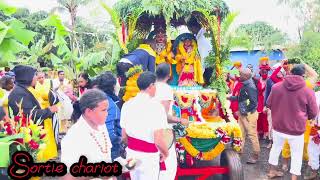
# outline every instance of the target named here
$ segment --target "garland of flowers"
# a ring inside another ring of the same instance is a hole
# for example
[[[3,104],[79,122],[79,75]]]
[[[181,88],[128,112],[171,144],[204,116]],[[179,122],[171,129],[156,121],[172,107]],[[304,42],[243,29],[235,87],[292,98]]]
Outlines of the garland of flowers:
[[[221,142],[218,143],[214,148],[207,152],[201,152],[194,147],[189,141],[186,136],[185,138],[180,138],[179,141],[183,146],[186,152],[192,156],[193,157],[198,159],[199,160],[211,160],[220,155],[225,148],[225,145]]]
[[[143,71],[142,67],[140,64],[139,66],[135,66],[129,69],[126,73],[126,77],[129,78],[134,75],[138,73],[142,73]]]
[[[196,124],[192,123],[194,124],[190,124],[188,128],[186,129],[188,137],[195,138],[200,138],[204,139],[217,138],[217,136],[214,130],[214,129],[207,125],[207,123],[200,124]]]
[[[178,49],[180,53],[181,54],[176,56],[177,60],[180,60],[185,59],[184,62],[189,65],[194,63],[196,58],[197,52],[198,50],[196,42],[193,40],[192,39],[192,43],[193,51],[192,49],[191,53],[187,53],[184,47],[184,43],[182,42],[179,43]],[[189,66],[187,66],[187,71],[189,70]]]
[[[137,81],[140,75],[143,71],[141,66],[135,66],[131,68],[130,68],[126,74],[126,75],[128,79],[126,83],[125,92],[125,93],[122,99],[126,102],[127,101],[133,97],[135,97],[140,91],[139,87],[138,89]]]
[[[193,157],[202,160],[211,160],[218,156],[225,148],[225,145],[232,143],[232,146],[235,151],[240,151],[242,143],[242,135],[241,130],[238,124],[234,122],[230,122],[232,123],[227,123],[223,126],[218,128],[215,130],[206,124],[207,123],[201,124],[192,124],[186,129],[187,133],[187,137],[183,137],[179,139],[179,143],[183,146],[185,151]],[[195,147],[190,143],[189,138],[200,139],[214,139],[219,138],[220,140],[218,144],[213,148],[207,152],[201,152]],[[178,150],[181,151],[181,148]]]
[[[157,65],[163,63],[167,62],[167,63],[171,64],[175,64],[177,63],[173,57],[172,54],[172,43],[169,41],[168,40],[166,48],[161,52],[159,53],[157,53],[156,59],[156,63]]]
[[[175,97],[175,100],[180,108],[182,109],[191,108],[193,104],[195,97],[191,94],[176,93],[174,99]]]

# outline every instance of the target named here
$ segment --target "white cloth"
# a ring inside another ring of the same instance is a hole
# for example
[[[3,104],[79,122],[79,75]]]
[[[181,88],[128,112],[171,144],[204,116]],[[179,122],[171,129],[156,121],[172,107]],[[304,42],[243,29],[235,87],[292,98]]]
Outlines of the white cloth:
[[[169,155],[167,159],[165,160],[166,170],[164,171],[160,171],[159,180],[174,180],[176,175],[177,167],[177,157],[176,153],[175,144],[173,144],[171,148],[169,150]]]
[[[148,95],[144,93],[138,93],[138,95],[127,102],[123,106],[121,111],[121,115],[120,126],[125,129],[128,136],[142,140],[150,143],[154,143],[154,130],[164,129],[168,128],[167,118],[165,110],[163,106],[158,102],[153,99]]]
[[[319,163],[320,149],[320,145],[315,144],[313,140],[312,141],[312,137],[310,137],[310,139],[308,147],[308,154],[309,158],[308,165],[314,170],[318,170],[319,168]]]
[[[173,101],[174,99],[173,95],[173,91],[171,87],[166,83],[162,82],[157,82],[156,85],[156,93],[154,99],[159,102],[169,100],[169,101]]]
[[[166,170],[164,171],[160,171],[160,173],[159,180],[174,180],[175,178],[176,173],[177,169],[177,159],[175,147],[175,144],[173,144],[171,148],[169,150],[169,155],[167,159],[165,161],[166,166]],[[157,82],[156,85],[156,91],[155,100],[159,102],[164,101],[174,101],[173,92],[172,88],[166,83],[161,82]],[[172,109],[171,107],[170,110]]]
[[[59,88],[59,87],[61,84],[60,80],[59,79],[56,79],[52,80],[52,89],[55,90],[58,88]],[[66,79],[65,78],[62,84],[63,86],[68,86],[69,85],[69,81]]]
[[[78,162],[81,155],[87,156],[88,163],[98,163],[102,161],[108,162],[112,162],[111,157],[111,149],[112,145],[109,137],[107,129],[105,125],[101,125],[98,130],[91,128],[84,118],[81,116],[79,120],[69,129],[67,133],[62,140],[61,145],[61,162],[65,163],[69,169],[72,164]],[[90,133],[94,135],[98,142],[104,149],[105,145],[106,147],[104,138],[105,138],[103,134],[105,134],[107,141],[107,148],[108,154],[106,155],[102,152],[95,140]]]
[[[276,166],[278,165],[278,162],[281,151],[282,151],[285,140],[288,140],[289,146],[290,144],[291,158],[290,173],[299,176],[301,175],[302,160],[303,156],[304,138],[304,134],[298,136],[294,136],[281,133],[274,130],[272,135],[273,137],[273,143],[269,156],[269,164]]]
[[[204,36],[205,32],[206,32],[204,28],[201,28],[197,35],[196,34],[196,38],[198,46],[198,50],[201,58],[201,64],[202,62],[203,71],[205,68],[204,63],[207,56],[208,56],[212,49],[212,46],[209,40]]]
[[[315,93],[317,105],[319,108],[320,111],[320,91],[319,91]],[[320,112],[318,112],[318,114],[315,120],[316,120],[318,127],[320,124]]]
[[[59,79],[55,79],[53,80],[52,81],[52,89],[57,93],[60,103],[61,101],[61,106],[59,106],[58,117],[60,121],[63,120],[69,120],[71,117],[73,111],[73,107],[72,102],[68,96],[66,95],[65,90],[67,88],[69,88],[69,81],[66,79],[61,83]]]
[[[125,58],[122,58],[118,61],[124,63],[132,64],[132,63],[129,59]]]
[[[143,93],[139,93],[138,95],[130,100],[124,104],[122,108],[121,115],[120,126],[125,129],[128,136],[151,143],[154,143],[154,133],[156,130],[168,128],[167,118],[165,110],[163,106],[158,102],[153,99],[147,94]],[[145,153],[132,150],[127,147],[127,158],[133,158],[137,159],[140,163],[130,172],[131,180],[154,180],[158,179],[160,170],[159,164],[160,158],[159,152],[155,153]]]

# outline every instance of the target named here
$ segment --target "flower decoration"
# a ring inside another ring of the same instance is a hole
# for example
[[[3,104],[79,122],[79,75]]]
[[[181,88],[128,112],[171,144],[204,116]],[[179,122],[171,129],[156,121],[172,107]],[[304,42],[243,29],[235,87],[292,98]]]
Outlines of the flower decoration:
[[[128,79],[126,83],[125,92],[123,99],[125,102],[134,97],[140,92],[140,89],[138,88],[137,81],[140,75],[143,71],[141,66],[135,66],[131,68],[130,68],[126,74],[126,75]]]
[[[4,123],[4,130],[3,134],[6,136],[11,136],[22,135],[22,137],[17,138],[13,139],[14,143],[19,146],[21,150],[26,151],[36,159],[37,155],[41,149],[45,147],[45,144],[47,140],[46,137],[46,132],[43,127],[44,126],[39,125],[40,121],[38,121],[39,123],[35,123],[32,119],[21,112],[16,116],[9,122]]]

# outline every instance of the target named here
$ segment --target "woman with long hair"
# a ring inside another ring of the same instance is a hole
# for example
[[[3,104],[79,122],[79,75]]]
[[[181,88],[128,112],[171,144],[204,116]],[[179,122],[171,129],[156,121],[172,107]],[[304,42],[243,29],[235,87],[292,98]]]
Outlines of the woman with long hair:
[[[88,74],[86,73],[81,73],[80,75],[79,73],[78,79],[79,93],[79,97],[83,96],[81,95],[84,94],[85,91],[91,88],[91,81]]]

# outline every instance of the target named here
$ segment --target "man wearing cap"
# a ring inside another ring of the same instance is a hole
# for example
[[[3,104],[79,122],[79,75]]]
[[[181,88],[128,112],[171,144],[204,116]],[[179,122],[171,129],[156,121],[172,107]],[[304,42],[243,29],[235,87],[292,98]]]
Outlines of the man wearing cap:
[[[258,92],[255,84],[252,78],[252,73],[250,69],[246,68],[240,70],[240,81],[242,85],[238,96],[231,96],[228,98],[232,101],[238,101],[239,105],[239,123],[243,136],[243,140],[242,149],[244,146],[245,139],[247,133],[252,145],[253,153],[250,157],[247,163],[251,164],[255,164],[258,159],[260,151],[260,147],[256,129],[257,125],[258,114],[257,110]]]

